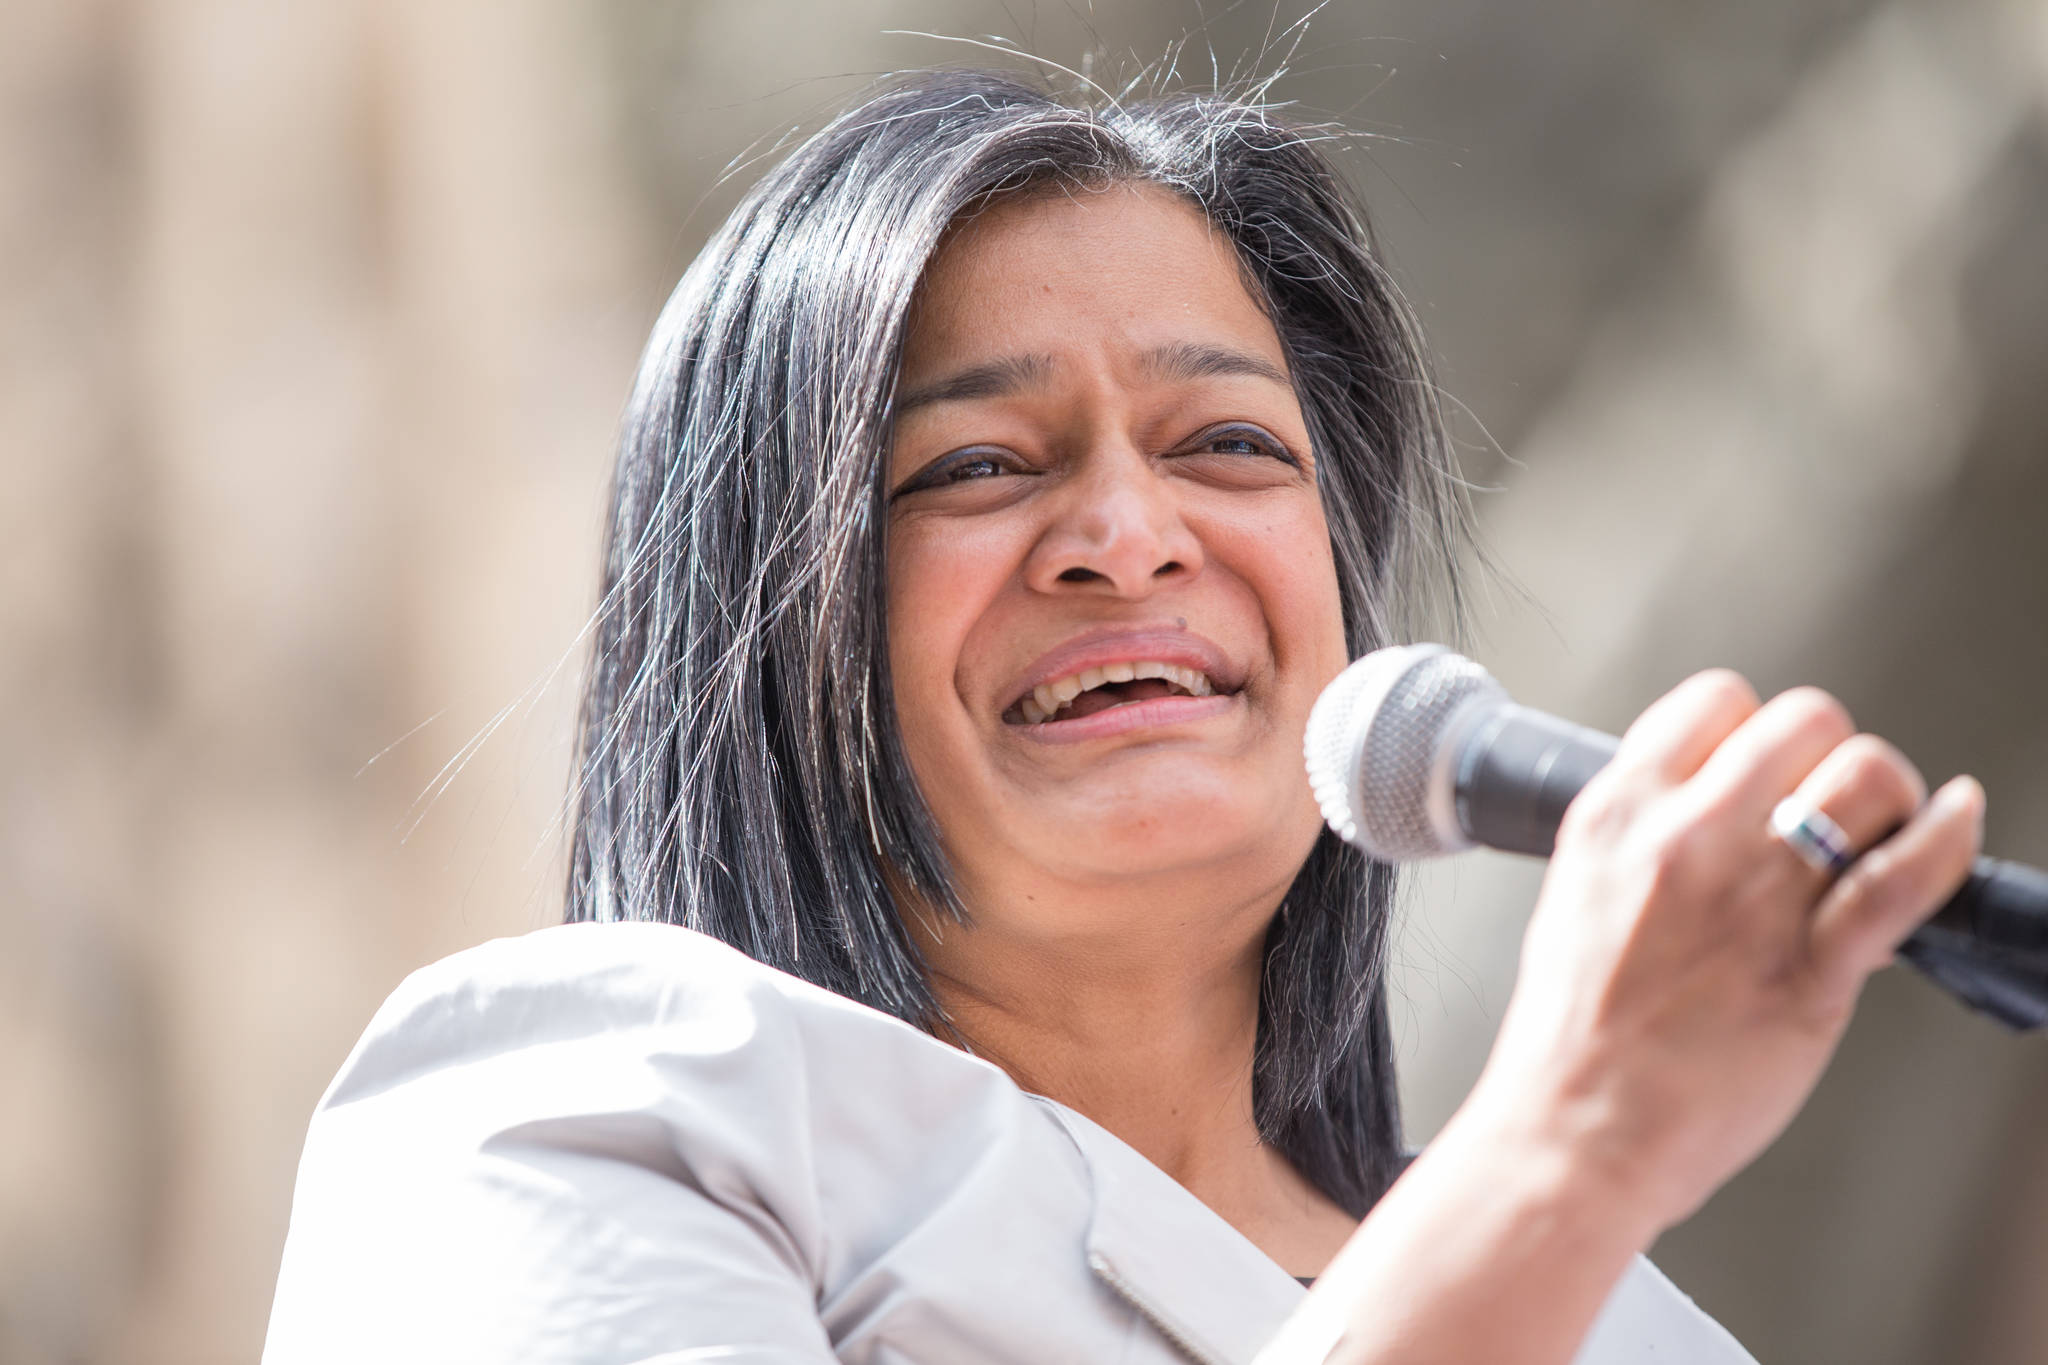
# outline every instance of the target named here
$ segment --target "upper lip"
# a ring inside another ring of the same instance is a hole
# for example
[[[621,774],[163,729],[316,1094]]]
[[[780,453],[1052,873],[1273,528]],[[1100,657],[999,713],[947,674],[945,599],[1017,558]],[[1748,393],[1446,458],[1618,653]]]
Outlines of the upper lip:
[[[1083,631],[1033,661],[1007,692],[1003,710],[1016,706],[1039,685],[1089,669],[1115,663],[1154,661],[1197,669],[1205,675],[1218,693],[1234,693],[1242,689],[1245,670],[1233,663],[1219,646],[1199,634],[1175,626],[1109,627]]]

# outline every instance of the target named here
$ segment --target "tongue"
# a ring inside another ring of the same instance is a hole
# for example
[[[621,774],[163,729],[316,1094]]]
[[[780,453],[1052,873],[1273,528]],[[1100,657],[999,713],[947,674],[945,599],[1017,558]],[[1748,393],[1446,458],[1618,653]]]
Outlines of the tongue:
[[[1177,694],[1176,687],[1162,679],[1144,679],[1122,684],[1109,684],[1081,693],[1057,717],[1061,720],[1078,719],[1121,704]]]

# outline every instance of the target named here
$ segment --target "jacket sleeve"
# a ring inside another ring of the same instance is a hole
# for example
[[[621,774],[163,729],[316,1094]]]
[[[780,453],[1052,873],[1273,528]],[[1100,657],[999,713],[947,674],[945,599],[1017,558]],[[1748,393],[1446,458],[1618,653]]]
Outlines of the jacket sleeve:
[[[727,948],[659,926],[602,925],[553,930],[463,953],[411,977],[381,1010],[316,1111],[304,1150],[265,1353],[266,1365],[324,1362],[719,1362],[723,1365],[821,1365],[836,1358],[818,1317],[818,1270],[824,1250],[804,1096],[802,1049],[768,993],[721,969]]]

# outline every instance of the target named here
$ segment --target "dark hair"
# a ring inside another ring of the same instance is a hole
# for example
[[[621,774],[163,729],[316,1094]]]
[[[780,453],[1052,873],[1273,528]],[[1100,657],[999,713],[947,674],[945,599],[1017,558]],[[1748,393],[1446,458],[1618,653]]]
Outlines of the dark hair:
[[[1413,318],[1375,254],[1361,209],[1319,147],[1331,130],[1289,123],[1258,98],[1199,94],[1078,106],[1007,74],[947,70],[896,78],[802,143],[754,187],[689,268],[653,330],[624,421],[580,738],[567,919],[668,921],[708,933],[766,963],[930,1029],[944,1026],[888,882],[960,917],[939,842],[906,760],[890,695],[884,617],[884,465],[901,344],[913,291],[948,226],[993,197],[1053,188],[1146,181],[1186,197],[1232,240],[1285,348],[1318,463],[1351,650],[1388,643],[1408,610],[1446,588],[1462,518],[1435,390]],[[1401,1136],[1383,976],[1394,876],[1324,833],[1267,931],[1253,1098],[1260,1132],[1339,1205],[1361,1217],[1396,1173]]]

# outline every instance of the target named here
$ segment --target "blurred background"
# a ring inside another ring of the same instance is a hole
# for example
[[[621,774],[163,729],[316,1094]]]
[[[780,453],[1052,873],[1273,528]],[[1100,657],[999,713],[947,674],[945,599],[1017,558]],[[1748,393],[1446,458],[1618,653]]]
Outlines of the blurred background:
[[[1017,59],[925,33],[1019,47],[1114,84],[1181,41],[1184,80],[1290,67],[1274,93],[1374,136],[1347,154],[1441,359],[1485,536],[1504,571],[1481,596],[1474,650],[1525,701],[1614,728],[1694,668],[1732,663],[1767,690],[1818,681],[1940,778],[1970,770],[1988,785],[1992,851],[2048,863],[2048,368],[2048,8],[2039,0],[1767,0],[1616,6],[1585,0],[1329,0],[1301,33],[1299,2],[1084,1],[788,0],[73,0],[0,6],[0,1026],[0,1362],[236,1362],[258,1354],[309,1110],[378,1002],[416,965],[559,914],[559,812],[613,429],[640,343],[671,283],[777,139],[892,68]],[[1877,980],[1837,1062],[1787,1137],[1656,1250],[1665,1268],[1765,1361],[2016,1365],[2048,1359],[2048,1038],[2010,1038],[1901,970]],[[1414,1139],[1428,1138],[1474,1078],[1505,1000],[1538,868],[1473,854],[1421,879],[1401,926],[1398,1021]]]

